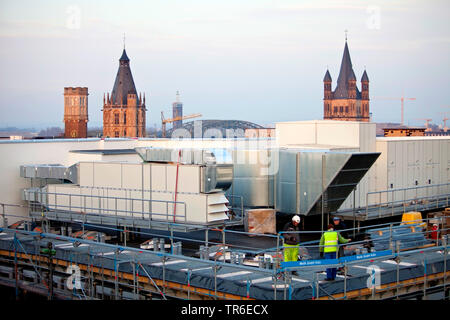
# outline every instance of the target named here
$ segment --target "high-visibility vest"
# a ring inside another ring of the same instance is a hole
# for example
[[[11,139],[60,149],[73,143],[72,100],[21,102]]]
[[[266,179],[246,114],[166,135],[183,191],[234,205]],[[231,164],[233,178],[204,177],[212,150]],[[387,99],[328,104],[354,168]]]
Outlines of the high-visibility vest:
[[[338,233],[335,231],[329,231],[324,233],[324,251],[325,253],[332,252],[337,252],[338,248]]]

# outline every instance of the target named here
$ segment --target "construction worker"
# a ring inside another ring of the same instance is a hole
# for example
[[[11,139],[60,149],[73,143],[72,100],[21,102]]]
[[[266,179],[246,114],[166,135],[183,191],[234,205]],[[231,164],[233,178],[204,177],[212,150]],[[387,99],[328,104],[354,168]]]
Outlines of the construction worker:
[[[283,229],[286,233],[283,233],[284,241],[284,262],[293,261],[297,261],[298,257],[300,238],[299,233],[288,233],[293,231],[295,232],[299,231],[300,216],[295,215],[290,222],[286,223]]]
[[[347,238],[347,232],[341,230],[346,230],[347,228],[345,224],[340,218],[335,216],[333,219],[334,230],[340,233],[340,234],[343,238]],[[339,249],[338,253],[338,257],[340,257],[344,255],[344,250],[342,246],[340,246]]]
[[[340,217],[333,217],[334,230],[340,232],[341,235],[345,238],[347,237],[347,233],[345,231],[341,231],[347,229],[346,224],[342,221]]]
[[[324,257],[322,256],[325,255],[325,259],[337,259],[338,244],[343,244],[347,243],[351,241],[350,239],[346,239],[341,236],[339,232],[335,231],[333,224],[329,224],[328,229],[322,236],[320,242],[320,257]],[[333,281],[336,277],[337,271],[335,267],[326,269],[327,276],[326,281]]]

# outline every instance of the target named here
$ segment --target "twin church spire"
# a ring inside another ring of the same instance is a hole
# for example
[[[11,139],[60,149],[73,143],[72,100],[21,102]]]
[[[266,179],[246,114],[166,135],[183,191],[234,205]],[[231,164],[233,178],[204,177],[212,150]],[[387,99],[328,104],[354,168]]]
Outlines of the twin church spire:
[[[145,137],[145,116],[146,112],[145,99],[145,92],[143,98],[141,94],[138,95],[131,71],[130,66],[130,60],[126,52],[125,45],[125,36],[124,38],[124,46],[122,54],[119,60],[119,67],[111,94],[104,97],[103,116],[103,136],[108,137]],[[361,78],[361,92],[356,84],[356,76],[354,72],[351,60],[346,35],[346,40],[336,87],[334,91],[332,89],[332,78],[328,69],[323,79],[324,87],[324,119],[351,121],[362,121],[366,122],[370,121],[369,104],[369,79],[365,69]]]

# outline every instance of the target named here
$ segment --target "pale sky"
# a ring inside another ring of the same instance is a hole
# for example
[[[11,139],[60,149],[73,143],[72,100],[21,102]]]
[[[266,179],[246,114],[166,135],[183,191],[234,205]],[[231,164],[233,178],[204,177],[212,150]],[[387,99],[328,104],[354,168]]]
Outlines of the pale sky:
[[[306,1],[294,0],[237,0],[217,1],[213,0],[85,1],[42,1],[0,0],[0,127],[10,126],[31,127],[63,126],[63,88],[67,86],[85,86],[89,88],[89,127],[101,126],[103,94],[112,90],[123,46],[123,34],[126,33],[126,48],[137,90],[147,94],[147,125],[160,125],[160,111],[169,118],[176,91],[180,90],[185,114],[202,113],[204,119],[239,119],[265,125],[280,121],[323,119],[323,78],[328,65],[335,88],[345,41],[344,30],[348,30],[348,44],[358,84],[365,67],[370,80],[371,111],[375,122],[400,122],[400,100],[380,100],[384,97],[400,97],[403,93],[418,100],[406,102],[405,123],[412,125],[423,125],[424,121],[417,118],[431,118],[435,124],[441,124],[445,111],[450,116],[449,70],[450,64],[450,1],[426,0],[345,1],[323,0]]]

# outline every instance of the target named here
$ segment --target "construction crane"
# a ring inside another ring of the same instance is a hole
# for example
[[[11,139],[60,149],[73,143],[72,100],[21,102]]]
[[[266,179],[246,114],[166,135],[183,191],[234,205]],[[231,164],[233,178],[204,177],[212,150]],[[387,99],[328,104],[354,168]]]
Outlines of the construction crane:
[[[446,121],[450,119],[446,117],[444,117],[443,120],[444,126],[443,127],[443,131],[446,132],[447,132],[448,128],[446,126]]]
[[[426,126],[426,130],[424,131],[431,131],[431,129],[429,127],[429,122],[433,120],[431,119],[423,118],[419,118],[415,120],[424,120],[426,121],[425,126]]]
[[[416,100],[416,98],[413,98],[405,97],[403,93],[402,97],[379,97],[375,99],[386,100],[400,100],[401,102],[401,125],[404,125],[404,101],[407,100]]]
[[[445,133],[446,131],[447,133],[448,129],[446,125],[446,121],[450,119],[447,116],[448,112],[439,112],[443,117],[442,122],[443,120],[443,128],[442,128]],[[450,106],[440,106],[443,108],[447,108]]]
[[[162,130],[162,137],[165,138],[166,136],[166,123],[172,123],[176,121],[194,118],[203,116],[201,115],[203,114],[196,113],[198,114],[194,114],[183,116],[173,118],[165,119],[164,116],[163,112],[161,111]]]

